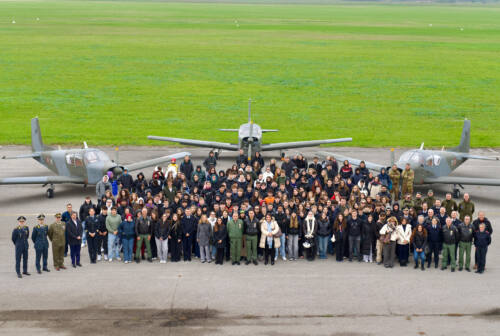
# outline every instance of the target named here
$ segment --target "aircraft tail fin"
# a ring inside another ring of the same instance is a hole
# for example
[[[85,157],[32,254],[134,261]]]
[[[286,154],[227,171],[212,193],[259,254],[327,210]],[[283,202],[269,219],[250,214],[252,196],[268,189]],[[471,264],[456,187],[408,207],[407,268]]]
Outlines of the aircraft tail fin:
[[[464,122],[460,143],[457,147],[451,148],[450,151],[465,153],[468,153],[470,149],[470,141],[471,121],[466,119],[465,118]]]
[[[31,133],[32,151],[35,152],[39,152],[48,149],[48,147],[43,144],[42,136],[38,118],[36,117],[31,120]]]

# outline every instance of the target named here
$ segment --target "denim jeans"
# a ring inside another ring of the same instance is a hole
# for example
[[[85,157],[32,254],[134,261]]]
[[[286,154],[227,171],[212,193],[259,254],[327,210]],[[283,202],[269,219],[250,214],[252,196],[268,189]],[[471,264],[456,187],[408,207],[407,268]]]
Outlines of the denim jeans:
[[[298,249],[299,251],[298,242],[298,234],[289,234],[288,237],[288,254],[290,258],[298,259],[299,258]]]
[[[285,243],[286,239],[284,234],[282,234],[280,238],[280,247],[275,249],[275,257],[278,257],[278,252],[282,257],[286,257]]]
[[[352,259],[354,255],[359,259],[357,260],[362,260],[362,257],[360,253],[360,246],[361,236],[353,236],[349,235],[348,237],[349,245],[349,260],[353,260]]]
[[[117,239],[118,237],[112,233],[108,233],[108,258],[110,259],[117,258],[119,257],[119,253],[117,243]]]
[[[327,251],[329,236],[318,236],[318,243],[319,255],[321,259],[326,259],[327,257],[326,255]]]
[[[122,239],[123,251],[124,261],[132,261],[132,254],[134,242],[134,238],[127,239],[123,238],[125,239]]]
[[[421,259],[422,265],[425,261],[425,252],[423,251],[421,252],[417,252],[415,249],[414,252],[414,260],[416,264],[420,258],[420,261]]]

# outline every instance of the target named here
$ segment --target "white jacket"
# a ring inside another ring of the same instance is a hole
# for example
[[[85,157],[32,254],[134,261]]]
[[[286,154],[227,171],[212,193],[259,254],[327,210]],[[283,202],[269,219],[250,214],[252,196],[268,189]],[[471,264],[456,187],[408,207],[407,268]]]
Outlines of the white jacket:
[[[398,236],[397,243],[402,245],[405,240],[408,242],[406,243],[409,244],[412,232],[410,223],[409,225],[408,223],[406,226],[406,229],[403,229],[403,225],[398,225],[396,229]]]
[[[396,229],[392,231],[390,240],[392,241],[396,241],[398,239],[397,226]],[[389,231],[389,227],[388,224],[385,224],[382,228],[379,233],[382,235],[384,235]]]

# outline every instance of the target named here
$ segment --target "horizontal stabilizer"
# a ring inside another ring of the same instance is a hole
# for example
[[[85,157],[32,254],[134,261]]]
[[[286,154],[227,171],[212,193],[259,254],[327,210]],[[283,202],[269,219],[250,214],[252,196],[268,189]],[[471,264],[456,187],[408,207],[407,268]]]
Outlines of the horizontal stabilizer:
[[[498,156],[483,156],[468,154],[460,154],[460,157],[466,159],[470,159],[485,160],[489,160],[496,161],[500,160],[500,157]]]
[[[54,184],[70,183],[79,184],[85,184],[85,179],[78,177],[54,176],[36,176],[32,177],[18,177],[4,178],[0,178],[0,185],[7,185],[30,184],[41,184],[39,185]]]
[[[219,129],[219,131],[230,132],[237,132],[240,130],[238,129]]]
[[[339,143],[344,142],[348,142],[352,141],[352,138],[341,138],[337,139],[331,139],[319,140],[307,141],[291,142],[281,143],[267,144],[261,145],[261,150],[263,151],[280,150],[282,149],[299,148],[317,146],[324,144]]]
[[[444,176],[443,177],[429,178],[424,178],[423,184],[450,184],[469,185],[473,185],[496,186],[500,186],[500,179],[476,178],[468,177]]]
[[[153,140],[165,141],[169,142],[180,143],[180,144],[193,146],[211,148],[223,149],[233,151],[238,151],[238,145],[227,143],[216,142],[210,141],[206,141],[190,139],[186,139],[169,137],[152,136],[148,136],[148,139]]]
[[[273,132],[277,132],[280,130],[276,129],[262,129],[262,131],[261,129],[262,133]]]

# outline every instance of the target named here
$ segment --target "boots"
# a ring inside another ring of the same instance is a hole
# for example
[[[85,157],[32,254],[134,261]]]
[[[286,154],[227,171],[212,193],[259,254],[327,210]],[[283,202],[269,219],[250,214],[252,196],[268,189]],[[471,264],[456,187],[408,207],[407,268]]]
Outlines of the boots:
[[[414,269],[417,269],[419,265],[418,259],[417,261],[416,259]],[[424,266],[422,262],[422,268]]]
[[[421,270],[424,271],[425,270],[424,263],[423,261],[421,264]]]

